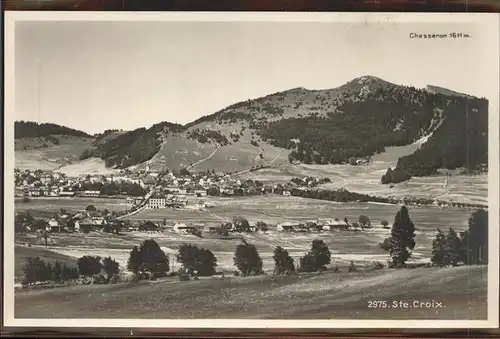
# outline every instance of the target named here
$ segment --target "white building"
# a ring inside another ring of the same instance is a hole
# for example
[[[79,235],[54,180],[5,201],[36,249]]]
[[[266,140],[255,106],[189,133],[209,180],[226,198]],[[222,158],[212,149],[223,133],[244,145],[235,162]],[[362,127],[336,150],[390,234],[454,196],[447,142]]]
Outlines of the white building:
[[[329,220],[324,220],[319,222],[322,226],[322,230],[326,231],[330,231],[334,229],[349,229],[349,225],[343,220],[335,220],[327,219]]]
[[[277,226],[277,231],[284,232],[282,231],[287,231],[289,232],[294,231],[299,227],[299,223],[285,222],[283,223],[279,223]]]
[[[94,191],[89,190],[82,192],[82,194],[81,195],[85,197],[99,197],[100,195],[100,191]]]
[[[166,206],[167,200],[165,196],[161,194],[155,194],[149,199],[148,203],[147,208],[152,209],[158,209],[165,208]]]
[[[196,228],[192,226],[187,226],[186,224],[182,223],[176,223],[173,227],[173,231],[177,233],[189,234],[190,233]]]

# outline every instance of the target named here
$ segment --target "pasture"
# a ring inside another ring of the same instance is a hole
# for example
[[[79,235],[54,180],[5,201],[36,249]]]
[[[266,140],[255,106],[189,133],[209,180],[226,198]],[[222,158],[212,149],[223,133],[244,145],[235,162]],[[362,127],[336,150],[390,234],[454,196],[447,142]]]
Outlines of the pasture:
[[[390,229],[383,229],[380,222],[385,219],[391,224],[399,206],[369,203],[341,203],[292,197],[271,196],[267,197],[255,197],[227,198],[211,198],[206,200],[214,207],[203,210],[179,210],[175,209],[145,210],[129,218],[133,220],[149,220],[162,223],[165,219],[167,225],[164,231],[159,233],[127,232],[117,235],[102,233],[78,234],[51,234],[49,249],[70,257],[78,258],[83,255],[111,256],[119,262],[121,267],[125,267],[131,249],[146,239],[153,238],[173,260],[179,246],[185,243],[190,243],[211,250],[218,259],[219,270],[230,272],[234,271],[233,256],[236,247],[244,237],[248,242],[255,244],[263,260],[264,269],[268,271],[273,269],[272,252],[277,245],[288,250],[295,262],[310,249],[312,239],[323,239],[332,253],[331,267],[348,265],[352,259],[357,265],[371,265],[373,261],[387,262],[388,256],[378,245],[390,234]],[[461,209],[443,209],[435,207],[409,207],[410,216],[417,227],[416,244],[411,261],[424,262],[430,259],[432,242],[438,227],[445,230],[451,227],[458,231],[466,230],[471,210]],[[233,233],[227,239],[221,238],[214,234],[204,233],[202,238],[173,232],[171,228],[175,222],[183,222],[189,224],[210,224],[217,225],[224,221],[230,221],[234,215],[248,218],[251,223],[263,221],[271,225],[269,232]],[[278,232],[273,227],[277,222],[314,220],[318,218],[348,218],[352,223],[362,214],[367,215],[371,220],[373,228],[362,231],[338,231],[315,233],[296,233]],[[42,244],[41,240],[24,236],[22,241],[38,245]]]
[[[63,166],[78,162],[80,161],[79,158],[83,151],[91,146],[93,139],[82,138],[64,135],[57,136],[60,145],[52,145],[48,147],[29,149],[32,143],[38,143],[38,140],[17,140],[18,143],[25,143],[27,144],[17,146],[15,152],[15,167],[22,170],[26,169],[35,170],[39,169],[46,170],[55,170]],[[21,150],[23,146],[27,146],[28,150]]]
[[[100,210],[108,209],[110,212],[115,211],[120,211],[129,209],[133,206],[123,198],[98,198],[76,197],[37,197],[32,199],[28,202],[23,202],[22,198],[15,198],[15,212],[21,212],[29,210],[36,218],[37,215],[44,216],[53,215],[63,209],[69,212],[83,212],[88,205],[93,205]]]
[[[258,180],[267,183],[282,183],[290,181],[294,177],[300,177],[309,176],[321,178],[329,178],[332,182],[320,186],[319,188],[334,190],[342,188],[352,192],[367,194],[373,196],[401,198],[406,197],[411,197],[435,199],[446,201],[488,204],[488,175],[484,174],[473,176],[455,175],[448,178],[445,176],[415,177],[406,182],[393,185],[384,185],[379,182],[389,167],[394,168],[399,157],[413,152],[419,146],[414,144],[400,147],[388,147],[386,152],[373,156],[369,164],[356,166],[348,165],[314,165],[300,164],[296,165],[288,164],[273,168],[259,170],[242,174],[237,178]]]
[[[379,270],[316,274],[305,274],[300,276],[272,276],[211,278],[195,281],[179,282],[174,277],[155,283],[75,286],[44,290],[20,290],[15,293],[15,318],[105,318],[194,319],[198,318],[213,319],[308,319],[457,319],[484,320],[487,316],[487,267],[474,266],[449,268],[428,268],[397,270]],[[370,308],[367,303],[372,300],[385,300],[392,305],[392,301],[437,301],[443,304],[443,308]]]

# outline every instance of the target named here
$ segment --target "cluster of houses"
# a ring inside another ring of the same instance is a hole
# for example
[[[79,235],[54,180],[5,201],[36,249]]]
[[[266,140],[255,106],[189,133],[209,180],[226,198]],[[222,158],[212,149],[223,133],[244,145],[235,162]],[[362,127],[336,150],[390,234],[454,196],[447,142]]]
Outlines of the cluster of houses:
[[[282,232],[319,232],[323,231],[344,230],[349,230],[350,226],[347,221],[343,220],[333,219],[317,219],[319,220],[304,222],[286,222],[277,224],[276,230]]]
[[[56,197],[60,196],[67,197],[98,197],[102,195],[100,191],[91,187],[97,187],[101,184],[126,182],[138,185],[145,190],[161,190],[170,194],[204,196],[208,194],[213,195],[249,195],[267,193],[275,193],[289,195],[289,190],[297,186],[291,182],[284,185],[264,185],[259,182],[251,180],[238,180],[225,173],[206,172],[200,173],[189,173],[175,174],[170,171],[151,171],[148,167],[145,171],[133,172],[126,170],[118,171],[114,173],[105,175],[93,174],[84,175],[79,177],[70,177],[56,171],[28,170],[15,169],[15,177],[16,197],[39,197],[43,196]],[[156,203],[162,204],[161,200]]]
[[[23,170],[15,169],[15,196],[22,197],[73,197],[77,196],[88,197],[97,197],[101,196],[101,191],[93,189],[86,189],[86,187],[98,186],[99,184],[112,183],[120,183],[124,182],[136,184],[144,188],[147,187],[142,180],[125,174],[102,175],[90,174],[79,177],[70,177],[65,174],[56,171],[30,170]]]

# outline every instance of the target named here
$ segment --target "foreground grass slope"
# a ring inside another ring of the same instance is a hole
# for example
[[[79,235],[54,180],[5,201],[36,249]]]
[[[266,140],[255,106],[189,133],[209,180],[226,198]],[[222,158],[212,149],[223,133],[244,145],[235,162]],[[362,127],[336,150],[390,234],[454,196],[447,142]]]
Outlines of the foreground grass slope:
[[[346,273],[327,273],[320,275],[288,276],[284,277],[266,276],[241,278],[237,277],[180,282],[175,279],[154,284],[149,283],[83,286],[15,292],[15,318],[49,317],[55,318],[213,318],[298,319],[302,318],[331,319],[487,319],[487,267],[470,267],[405,269],[399,270],[380,270]],[[373,300],[400,301],[441,301],[444,308],[414,308],[402,309],[390,308],[374,309],[368,307],[368,302]]]

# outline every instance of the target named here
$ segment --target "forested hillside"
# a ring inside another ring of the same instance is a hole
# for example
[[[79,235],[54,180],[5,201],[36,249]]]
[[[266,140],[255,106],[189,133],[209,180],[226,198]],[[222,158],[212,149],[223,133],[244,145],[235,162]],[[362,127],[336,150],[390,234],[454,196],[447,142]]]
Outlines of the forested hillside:
[[[428,86],[424,89],[394,84],[373,76],[361,76],[335,89],[311,90],[300,87],[233,104],[214,113],[200,118],[184,126],[165,122],[157,124],[148,129],[142,128],[127,132],[109,130],[96,136],[92,146],[81,154],[80,158],[97,157],[103,159],[108,167],[125,168],[148,161],[159,166],[188,166],[194,163],[210,164],[205,161],[213,161],[212,168],[217,164],[233,164],[234,170],[244,170],[259,165],[273,164],[277,161],[311,164],[356,164],[361,157],[368,161],[372,155],[383,152],[386,147],[407,145],[419,141],[422,146],[413,154],[400,158],[396,168],[383,179],[384,183],[406,180],[412,176],[421,176],[433,174],[440,168],[454,169],[458,167],[478,168],[488,161],[488,101],[436,86]],[[61,133],[88,136],[84,133],[56,125],[19,122],[16,126],[16,135],[35,136]]]
[[[414,176],[424,176],[434,174],[438,168],[454,169],[462,167],[469,169],[476,169],[487,166],[488,160],[488,101],[479,99],[469,99],[456,97],[450,99],[445,110],[445,118],[440,126],[422,147],[413,154],[400,158],[397,165],[398,169],[404,170]]]
[[[158,151],[169,132],[175,133],[182,130],[182,126],[165,122],[153,125],[150,129],[141,128],[121,134],[111,139],[104,143],[96,142],[93,147],[84,151],[80,157],[81,160],[91,157],[98,157],[104,160],[108,167],[124,168],[144,162],[152,158]]]
[[[382,87],[368,93],[362,99],[353,92],[351,97],[345,98],[337,108],[337,113],[326,116],[314,116],[285,119],[268,124],[257,132],[262,138],[273,145],[290,149],[289,161],[323,164],[347,162],[350,157],[366,157],[382,151],[388,146],[407,145],[424,136],[432,134],[427,143],[417,154],[401,159],[400,166],[415,175],[421,175],[417,169],[421,166],[426,168],[425,176],[438,167],[454,168],[467,165],[475,166],[487,160],[487,133],[488,121],[487,100],[437,94],[411,87],[397,87]],[[466,158],[467,150],[470,156]]]
[[[44,123],[40,124],[35,122],[25,121],[15,121],[15,137],[16,139],[28,137],[33,138],[40,137],[44,137],[52,135],[66,135],[80,137],[91,138],[93,137],[84,132],[63,126],[51,123]]]

